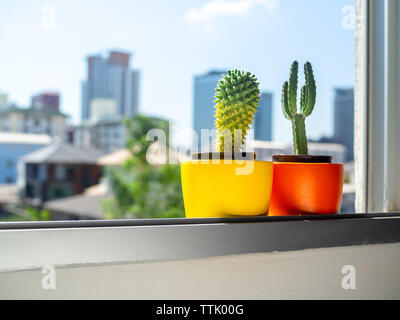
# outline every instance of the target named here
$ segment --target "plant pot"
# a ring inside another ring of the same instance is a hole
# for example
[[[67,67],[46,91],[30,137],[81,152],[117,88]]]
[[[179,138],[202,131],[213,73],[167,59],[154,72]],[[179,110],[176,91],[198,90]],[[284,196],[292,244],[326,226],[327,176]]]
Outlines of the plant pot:
[[[322,214],[334,214],[339,212],[341,204],[343,184],[343,164],[331,164],[332,157],[328,156],[307,156],[285,155],[273,155],[274,166],[273,183],[270,207],[268,215],[273,216],[307,215]]]
[[[186,217],[189,218],[201,218],[210,217],[215,218],[241,216],[253,216],[266,215],[268,211],[272,186],[273,166],[272,162],[258,161],[255,160],[255,154],[249,153],[243,153],[244,157],[231,156],[227,159],[225,153],[204,153],[192,155],[192,160],[183,162],[181,164],[182,185]]]

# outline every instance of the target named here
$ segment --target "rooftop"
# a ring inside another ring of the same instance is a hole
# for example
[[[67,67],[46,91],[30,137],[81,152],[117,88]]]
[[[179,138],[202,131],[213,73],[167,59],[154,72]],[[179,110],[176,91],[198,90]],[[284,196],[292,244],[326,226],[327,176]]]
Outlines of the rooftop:
[[[104,219],[104,216],[102,208],[102,201],[106,200],[111,198],[111,194],[109,191],[107,184],[103,181],[102,183],[87,188],[83,194],[76,195],[64,198],[48,201],[44,203],[44,208],[52,212],[64,214],[82,219]]]
[[[0,132],[0,143],[7,144],[43,144],[43,145],[51,143],[52,139],[49,135],[41,134],[16,133]]]
[[[57,115],[68,118],[69,116],[56,109],[46,108],[34,108],[36,107],[23,108],[13,105],[10,107],[0,111],[0,115],[4,114],[15,113],[31,114],[33,113],[38,114],[38,113],[42,114],[53,115]]]
[[[38,163],[81,164],[96,164],[98,159],[103,155],[102,151],[92,148],[80,148],[67,144],[57,143],[49,146],[44,147],[21,158],[25,163]]]

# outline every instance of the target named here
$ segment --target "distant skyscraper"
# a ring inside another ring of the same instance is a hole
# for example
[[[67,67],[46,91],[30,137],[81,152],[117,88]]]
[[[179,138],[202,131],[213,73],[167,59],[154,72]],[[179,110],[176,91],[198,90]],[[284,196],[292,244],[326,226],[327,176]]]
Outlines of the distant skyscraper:
[[[354,88],[344,89],[339,89],[335,89],[334,108],[334,135],[333,140],[346,146],[347,151],[346,160],[349,162],[354,160],[354,116]]]
[[[87,79],[82,82],[82,120],[88,120],[91,116],[91,110],[90,108],[92,100],[97,98],[114,99],[116,106],[116,115],[123,116],[132,116],[137,113],[138,107],[139,79],[139,71],[130,68],[130,54],[116,51],[112,51],[107,58],[100,55],[92,55],[87,58]]]
[[[9,106],[8,95],[5,93],[1,93],[0,91],[0,110],[5,109],[7,109]]]
[[[31,98],[31,106],[35,108],[50,108],[55,110],[59,110],[60,98],[59,94],[56,92],[43,92],[43,93],[36,95]]]
[[[261,97],[257,111],[255,116],[254,127],[254,140],[272,141],[272,93],[266,92],[262,92]]]
[[[201,129],[207,129],[211,130],[215,129],[215,115],[214,102],[215,90],[218,83],[221,77],[226,71],[220,70],[213,70],[203,75],[195,76],[194,81],[194,102],[193,123],[193,127],[196,132],[198,136],[198,145],[200,148]]]

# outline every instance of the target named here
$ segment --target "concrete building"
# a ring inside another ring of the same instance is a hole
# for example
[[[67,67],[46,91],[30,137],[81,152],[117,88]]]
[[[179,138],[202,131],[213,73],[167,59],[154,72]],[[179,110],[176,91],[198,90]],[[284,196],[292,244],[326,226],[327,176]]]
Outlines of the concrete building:
[[[130,54],[116,51],[111,51],[107,57],[100,55],[92,55],[87,58],[87,78],[82,83],[82,120],[87,120],[91,118],[92,109],[91,111],[92,100],[100,98],[107,99],[111,99],[115,101],[115,115],[124,116],[132,116],[136,114],[138,110],[139,98],[139,82],[140,74],[138,70],[135,70],[130,67]]]
[[[60,102],[60,97],[58,93],[56,92],[43,92],[32,97],[31,100],[31,106],[35,108],[49,108],[55,110],[59,110]]]
[[[114,152],[114,151],[122,149],[126,147],[126,135],[125,128],[122,117],[118,116],[110,116],[94,122],[89,121],[85,121],[74,128],[74,145],[81,148],[96,148],[106,153]]]
[[[254,123],[254,139],[264,141],[272,141],[272,93],[266,92],[261,92],[260,101],[259,106],[256,113]]]
[[[101,151],[89,148],[85,149],[78,148],[67,144],[56,143],[40,149],[22,157],[19,163],[19,173],[18,186],[24,202],[34,205],[39,205],[46,201],[70,196],[82,193],[88,187],[98,184],[101,176],[101,168],[96,162],[103,154]]]
[[[51,137],[47,135],[12,133],[0,133],[0,184],[15,184],[17,181],[17,165],[20,158],[45,146],[51,143]]]
[[[226,73],[226,70],[213,70],[205,74],[194,77],[194,91],[193,126],[198,138],[197,145],[200,149],[201,129],[206,129],[211,130],[215,129],[215,107],[214,109],[215,91],[216,87],[223,74]],[[202,149],[208,151],[208,143],[211,141],[202,142]]]
[[[64,141],[66,137],[66,119],[69,117],[58,110],[50,108],[37,108],[33,107],[27,108],[21,108],[14,106],[0,111],[0,132],[17,133],[45,134],[53,137],[57,137],[61,140]]]
[[[337,88],[339,89],[335,89],[334,106],[334,134],[332,140],[345,146],[347,150],[346,162],[350,162],[354,160],[354,93],[354,88],[343,89]]]

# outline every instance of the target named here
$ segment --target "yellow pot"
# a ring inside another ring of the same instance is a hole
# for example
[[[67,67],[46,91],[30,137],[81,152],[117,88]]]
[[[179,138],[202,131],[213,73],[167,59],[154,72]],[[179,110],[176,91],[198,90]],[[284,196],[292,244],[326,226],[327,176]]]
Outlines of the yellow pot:
[[[232,160],[216,160],[214,164],[212,160],[194,160],[181,163],[181,167],[182,185],[185,209],[187,218],[250,216],[266,215],[268,211],[272,186],[273,168],[272,162],[245,160],[238,161]]]

